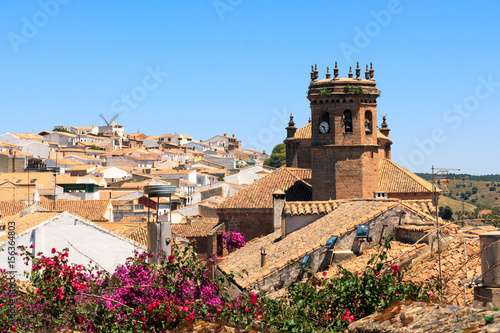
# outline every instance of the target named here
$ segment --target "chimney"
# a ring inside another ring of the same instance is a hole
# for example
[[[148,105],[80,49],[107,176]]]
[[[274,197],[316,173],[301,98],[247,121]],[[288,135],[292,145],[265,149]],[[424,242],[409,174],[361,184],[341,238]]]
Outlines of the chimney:
[[[263,154],[266,154],[266,150],[263,150]]]
[[[232,134],[233,139],[235,136],[235,134]]]
[[[261,248],[261,267],[263,267],[266,263],[266,253],[267,255],[265,248]]]
[[[227,136],[227,133],[223,133],[223,136]]]
[[[484,233],[479,235],[480,245],[482,280],[482,286],[474,288],[474,301],[480,301],[484,307],[486,303],[491,302],[494,304],[500,302],[500,266],[498,265],[500,257],[500,232],[498,231]]]
[[[282,233],[283,238],[286,234],[286,230],[283,216],[283,212],[285,203],[285,199],[286,195],[282,190],[278,190],[273,193],[273,219],[274,231],[280,230],[281,228],[282,232]]]

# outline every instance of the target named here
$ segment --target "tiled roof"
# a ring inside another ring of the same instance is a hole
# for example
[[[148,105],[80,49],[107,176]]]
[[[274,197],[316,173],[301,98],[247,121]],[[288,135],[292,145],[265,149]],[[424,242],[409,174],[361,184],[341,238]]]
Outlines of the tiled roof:
[[[102,160],[101,159],[86,155],[82,153],[70,153],[63,158],[66,159],[66,156],[68,157],[72,156],[84,159],[90,161],[98,161],[102,162]]]
[[[134,223],[143,222],[147,222],[148,218],[147,215],[130,215],[128,216],[124,216],[120,221],[120,223]],[[153,220],[152,218],[151,220]]]
[[[388,140],[386,141],[393,142],[389,139],[390,138],[386,136],[379,131],[377,131],[377,139]]]
[[[172,233],[173,233],[181,237],[187,238],[198,237],[205,237],[209,235],[212,228],[218,223],[218,219],[212,219],[211,218],[212,222],[193,222],[190,224],[172,224]]]
[[[39,206],[44,208],[50,211],[66,211],[75,215],[77,215],[87,220],[94,221],[108,221],[105,215],[110,204],[110,200],[55,200],[57,201],[49,200],[43,200],[38,203]]]
[[[16,221],[15,225],[16,229],[15,231],[17,235],[24,232],[29,229],[34,227],[41,223],[51,219],[61,214],[61,212],[52,212],[39,211],[32,213],[23,217],[9,219],[9,221],[1,221],[3,222]],[[7,233],[0,237],[0,242],[4,242],[9,238]]]
[[[26,208],[30,206],[29,205],[18,201],[0,201],[0,216],[11,216],[16,214],[20,212]]]
[[[40,141],[42,140],[42,136],[34,133],[26,133],[22,134],[20,133],[16,133],[8,132],[11,134],[23,140],[31,140]]]
[[[429,253],[430,248],[426,243],[412,244],[408,244],[396,241],[391,241],[391,249],[381,249],[379,250],[375,247],[364,250],[362,254],[341,262],[336,265],[332,265],[328,271],[326,277],[330,278],[338,276],[340,271],[338,265],[353,273],[358,272],[363,272],[372,256],[375,255],[381,251],[385,251],[387,255],[387,261],[401,266],[407,266],[415,260],[420,258]]]
[[[6,155],[8,156],[12,156],[14,155],[19,156],[23,156],[30,157],[34,156],[33,154],[29,153],[14,149],[11,154],[9,150],[1,151],[0,154]]]
[[[80,165],[84,164],[80,162],[70,158],[65,158],[61,159],[58,159],[57,162],[58,165]],[[55,162],[56,162],[56,160],[52,158],[51,159],[49,159]]]
[[[381,159],[380,162],[378,191],[390,193],[413,193],[432,192],[432,184],[388,159]]]
[[[76,165],[71,167],[65,170],[69,171],[87,171],[93,169],[94,169],[97,167],[94,165]]]
[[[245,247],[231,254],[218,265],[225,274],[234,271],[235,275],[235,281],[240,287],[245,288],[286,266],[301,259],[305,254],[310,253],[324,245],[331,235],[342,235],[354,230],[361,224],[369,222],[386,211],[397,206],[397,200],[352,200],[345,202],[341,202],[333,212],[288,235],[282,239],[280,230],[260,238],[255,239],[247,243]],[[264,247],[267,253],[265,266],[260,268],[260,249]],[[248,274],[242,274],[244,269]]]
[[[0,201],[20,201],[33,200],[34,195],[36,192],[35,186],[14,186],[10,187],[0,187]]]
[[[475,280],[481,273],[481,264],[479,238],[465,238],[458,236],[453,238],[447,248],[443,249],[441,256],[441,264],[442,276],[446,283],[444,289],[445,294],[444,301],[453,304],[464,304],[464,289],[467,293],[467,301],[473,301],[472,289],[464,288],[464,284],[468,281]],[[437,254],[434,253],[430,256],[426,257],[412,265],[406,275],[406,279],[418,282],[423,281],[433,276],[439,276],[439,259]],[[464,247],[466,248],[467,260],[466,266]]]
[[[311,139],[312,133],[312,125],[313,124],[309,123],[308,124],[297,130],[294,136],[295,139]]]
[[[14,184],[19,185],[26,185],[37,186],[37,188],[53,188],[53,184],[54,176],[51,172],[40,172],[34,173],[20,172],[15,173],[0,173],[0,182],[9,181]]]
[[[434,205],[432,204],[431,200],[404,200],[400,202],[404,206],[415,213],[420,216],[431,220],[435,220],[435,216],[436,212]],[[438,221],[442,221],[441,217]]]
[[[287,201],[308,201],[312,198],[311,186],[302,179],[311,179],[311,169],[302,169],[282,167],[268,175],[256,181],[223,202],[218,208],[273,208],[273,202],[272,194],[277,190],[281,190],[285,192]]]
[[[78,176],[72,176],[64,174],[57,176],[56,181],[57,185],[66,184],[98,184],[98,182],[90,177],[88,176],[82,176],[84,177]]]
[[[432,200],[403,200],[402,203],[406,205],[410,208],[417,209],[428,215],[434,215],[435,213],[435,208],[431,201]]]
[[[4,142],[0,142],[0,147],[11,148],[19,148],[23,146],[19,145],[18,145],[10,143]]]
[[[286,202],[285,204],[284,211],[285,215],[293,216],[302,215],[325,215],[329,213],[338,207],[338,203],[343,201],[337,201],[331,200],[329,201],[316,201],[294,202]]]
[[[142,245],[147,246],[147,226],[145,225],[124,225],[112,230],[112,232],[136,242]]]

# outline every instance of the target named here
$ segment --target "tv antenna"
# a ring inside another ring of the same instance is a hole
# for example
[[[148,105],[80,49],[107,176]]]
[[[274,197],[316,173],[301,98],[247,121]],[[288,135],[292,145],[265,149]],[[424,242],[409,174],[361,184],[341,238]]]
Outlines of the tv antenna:
[[[441,254],[441,248],[440,239],[442,236],[439,223],[439,217],[438,196],[439,198],[438,187],[441,191],[445,191],[449,192],[447,185],[450,181],[447,177],[448,177],[449,171],[460,171],[460,169],[442,168],[435,168],[433,164],[431,171],[432,176],[433,174],[432,185],[432,201],[435,207],[435,224],[437,243],[437,248],[439,271],[439,277],[441,281],[442,277]],[[442,283],[440,289],[440,300],[442,300]]]
[[[107,120],[101,112],[99,115],[105,122],[107,126],[111,126],[110,125],[119,115],[119,113],[117,113],[112,117],[110,121]]]

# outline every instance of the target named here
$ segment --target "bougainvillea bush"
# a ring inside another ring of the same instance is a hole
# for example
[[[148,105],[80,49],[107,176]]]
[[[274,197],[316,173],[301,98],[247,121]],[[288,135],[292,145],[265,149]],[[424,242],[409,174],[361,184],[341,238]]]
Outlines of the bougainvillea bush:
[[[379,254],[372,256],[363,272],[350,272],[339,266],[339,273],[337,277],[328,279],[324,278],[326,271],[320,278],[308,272],[309,278],[306,282],[294,283],[288,286],[287,294],[279,300],[265,300],[265,308],[267,309],[266,324],[274,330],[286,332],[343,332],[351,322],[386,308],[394,300],[402,301],[410,298],[416,300],[428,300],[435,299],[436,290],[439,290],[439,278],[434,278],[418,283],[403,280],[406,269],[390,263],[387,259],[386,249],[390,249],[390,238],[386,238],[383,246],[379,245]]]
[[[301,332],[316,332],[343,331],[349,322],[383,308],[394,298],[401,299],[411,296],[418,299],[426,299],[432,296],[433,285],[415,284],[403,281],[403,269],[385,264],[385,251],[371,261],[363,273],[355,274],[342,270],[339,277],[334,279],[316,278],[311,274],[307,281],[294,283],[288,287],[288,294],[278,301],[251,293],[232,298],[226,292],[224,279],[209,280],[208,273],[212,260],[199,262],[192,245],[183,249],[173,248],[172,254],[135,253],[126,263],[110,273],[100,268],[98,264],[90,262],[87,266],[68,263],[68,249],[54,250],[48,255],[40,253],[33,255],[29,249],[21,248],[26,265],[31,263],[32,269],[28,276],[30,284],[26,291],[13,290],[4,274],[0,274],[0,332],[48,332],[58,329],[68,328],[86,332],[167,332],[181,323],[201,320],[222,322],[243,328],[260,327],[270,331]],[[225,237],[234,248],[244,245],[241,235],[233,234]],[[158,255],[160,264],[152,264],[149,259],[154,255]]]

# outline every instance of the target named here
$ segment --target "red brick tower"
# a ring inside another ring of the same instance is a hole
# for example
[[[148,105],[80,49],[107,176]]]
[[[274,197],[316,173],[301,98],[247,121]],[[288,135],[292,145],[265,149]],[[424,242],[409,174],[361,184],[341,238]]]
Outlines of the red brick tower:
[[[377,120],[376,99],[379,95],[374,78],[374,73],[372,65],[369,70],[367,64],[364,79],[360,77],[359,61],[354,78],[351,68],[347,78],[339,78],[337,64],[335,62],[334,77],[331,79],[328,67],[325,79],[318,80],[318,74],[317,67],[312,68],[308,97],[311,107],[312,131],[312,144],[311,151],[313,200],[364,198],[373,198],[373,193],[378,188],[379,146],[377,142]]]

